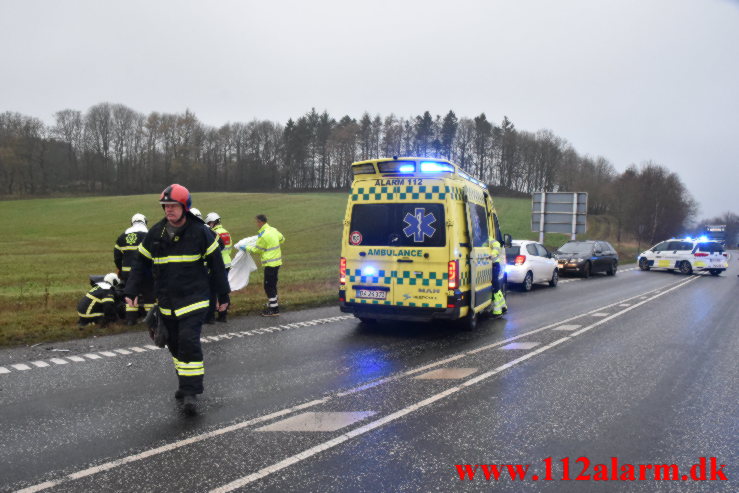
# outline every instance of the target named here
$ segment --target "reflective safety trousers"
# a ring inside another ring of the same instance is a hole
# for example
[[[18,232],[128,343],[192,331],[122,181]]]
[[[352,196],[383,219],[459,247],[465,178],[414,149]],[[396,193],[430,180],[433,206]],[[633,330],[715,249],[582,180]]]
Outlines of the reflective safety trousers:
[[[507,309],[507,305],[502,291],[499,290],[494,292],[493,297],[493,315],[501,315],[504,309]]]
[[[168,332],[167,346],[172,356],[179,383],[179,389],[185,394],[195,395],[203,392],[204,368],[203,354],[200,339],[204,313],[200,313],[180,318],[168,317],[161,317]]]
[[[266,267],[274,267],[282,265],[281,247],[280,246],[285,240],[284,236],[275,228],[272,227],[268,224],[264,224],[258,233],[257,241],[255,246],[246,246],[243,248],[252,253],[259,253],[262,265]]]

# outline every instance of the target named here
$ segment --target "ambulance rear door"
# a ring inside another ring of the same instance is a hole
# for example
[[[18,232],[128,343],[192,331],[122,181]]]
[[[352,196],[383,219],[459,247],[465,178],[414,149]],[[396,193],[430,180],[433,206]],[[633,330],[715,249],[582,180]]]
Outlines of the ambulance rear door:
[[[444,202],[409,201],[357,203],[353,204],[349,230],[350,249],[358,253],[347,260],[347,268],[361,276],[353,282],[351,276],[347,288],[348,302],[365,303],[417,308],[446,308],[448,249],[446,245],[446,214]]]

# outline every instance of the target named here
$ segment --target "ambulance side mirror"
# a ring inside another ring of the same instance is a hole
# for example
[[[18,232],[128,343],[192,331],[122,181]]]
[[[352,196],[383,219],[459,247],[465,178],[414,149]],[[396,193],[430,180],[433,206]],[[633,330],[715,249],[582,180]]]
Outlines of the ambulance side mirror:
[[[503,238],[504,240],[504,245],[506,248],[510,248],[512,245],[512,238],[510,234],[504,234]]]

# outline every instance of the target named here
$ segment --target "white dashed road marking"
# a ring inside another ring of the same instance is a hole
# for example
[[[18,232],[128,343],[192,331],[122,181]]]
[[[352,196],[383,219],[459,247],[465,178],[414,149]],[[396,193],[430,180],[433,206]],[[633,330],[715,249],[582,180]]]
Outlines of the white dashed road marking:
[[[504,350],[525,350],[530,349],[537,346],[541,344],[540,342],[515,342],[503,346],[499,349]]]
[[[254,329],[247,331],[229,333],[220,335],[208,336],[201,338],[201,342],[205,343],[231,339],[236,337],[251,336],[276,332],[302,327],[313,326],[343,320],[354,318],[353,316],[346,316],[339,316],[294,323],[281,326]],[[65,359],[59,358],[55,358],[47,360],[58,365],[62,365],[70,362],[84,362],[90,360],[103,360],[102,356],[110,358],[120,355],[129,355],[162,349],[152,345],[146,345],[142,347],[135,347],[114,349],[107,351],[101,351],[97,353],[88,353],[81,356],[66,356]],[[14,373],[11,369],[19,372],[51,366],[43,361],[36,361],[30,363],[35,367],[29,367],[28,364],[13,364],[8,366],[11,368],[0,367],[0,374]]]
[[[611,314],[603,312],[599,312],[597,313],[592,313],[591,316],[596,317],[605,317]]]
[[[569,324],[565,324],[554,328],[553,330],[564,331],[571,331],[579,329],[583,325]]]
[[[462,379],[479,370],[476,368],[440,368],[442,369],[433,370],[429,372],[416,376],[415,379]]]
[[[369,411],[363,411],[361,412],[307,412],[258,428],[254,431],[264,432],[271,431],[312,432],[328,432],[335,431],[372,416],[377,412]]]

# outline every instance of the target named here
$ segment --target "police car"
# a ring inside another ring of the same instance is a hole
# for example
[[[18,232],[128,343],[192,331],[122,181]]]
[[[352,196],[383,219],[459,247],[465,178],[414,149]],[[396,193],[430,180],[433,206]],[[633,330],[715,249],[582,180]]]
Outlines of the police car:
[[[641,270],[646,271],[653,269],[676,270],[687,275],[697,272],[707,271],[712,275],[717,276],[728,268],[728,256],[721,243],[703,238],[694,239],[690,238],[678,239],[674,238],[659,243],[651,248],[641,253],[638,258],[638,264]]]
[[[493,286],[504,286],[504,269],[495,266],[490,241],[495,240],[505,245],[491,195],[486,186],[449,161],[414,157],[393,157],[352,163],[353,182],[345,214],[339,277],[339,295],[341,311],[353,314],[366,323],[381,319],[428,321],[434,319],[461,320],[464,327],[473,328],[479,315],[492,310]]]

